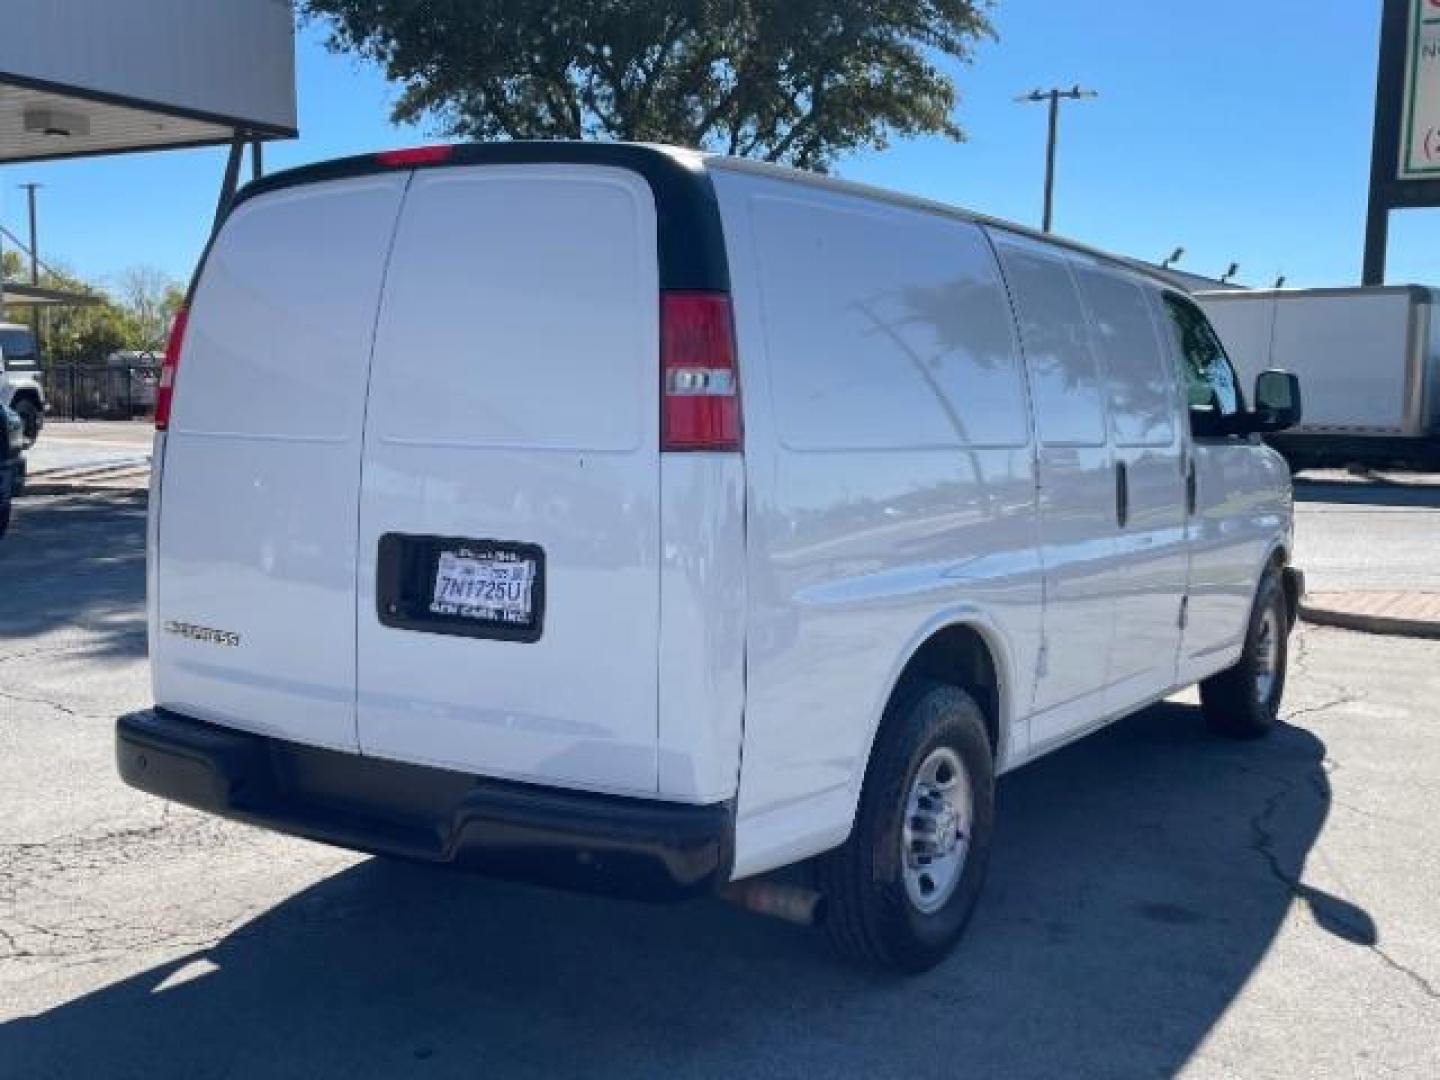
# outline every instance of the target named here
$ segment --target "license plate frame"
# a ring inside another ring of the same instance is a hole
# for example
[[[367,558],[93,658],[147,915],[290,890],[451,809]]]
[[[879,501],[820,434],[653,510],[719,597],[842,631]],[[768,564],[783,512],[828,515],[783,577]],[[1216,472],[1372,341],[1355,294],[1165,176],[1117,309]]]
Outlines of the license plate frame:
[[[543,635],[546,600],[545,552],[539,545],[498,539],[387,533],[380,538],[377,565],[377,616],[383,626],[411,631],[524,643],[536,643]],[[524,578],[529,592],[528,618],[492,605],[454,602],[455,582],[491,581],[511,574]],[[436,593],[443,567],[453,587],[450,599],[441,599]],[[498,571],[502,568],[518,568],[508,574]]]

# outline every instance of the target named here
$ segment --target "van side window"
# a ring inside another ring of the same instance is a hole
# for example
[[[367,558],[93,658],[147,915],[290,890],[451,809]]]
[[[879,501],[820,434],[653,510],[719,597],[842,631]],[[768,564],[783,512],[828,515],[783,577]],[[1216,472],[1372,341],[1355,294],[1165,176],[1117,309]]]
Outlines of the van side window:
[[[1168,292],[1164,297],[1164,304],[1182,360],[1193,433],[1201,436],[1221,433],[1220,420],[1237,415],[1242,410],[1242,402],[1234,369],[1218,337],[1198,307]]]
[[[806,452],[892,448],[1013,447],[1028,443],[1023,373],[1009,307],[993,255],[978,226],[911,211],[859,206],[836,199],[822,205],[757,195],[751,199],[752,226],[763,287],[767,349],[775,359],[770,375],[780,438],[788,449]],[[824,266],[824,281],[815,280],[815,267]]]
[[[1156,326],[1146,294],[1139,285],[1116,274],[1074,262],[1073,269],[1092,320],[1097,348],[1105,359],[1109,377],[1110,416],[1116,444],[1125,447],[1165,447],[1173,444],[1176,432],[1175,416],[1178,410],[1172,364]]]
[[[1008,283],[1014,297],[1030,376],[1038,434],[1042,443],[1051,446],[1102,446],[1106,443],[1105,412],[1098,358],[1091,346],[1086,317],[1067,263],[1062,258],[1037,253],[1002,241],[1000,249]]]

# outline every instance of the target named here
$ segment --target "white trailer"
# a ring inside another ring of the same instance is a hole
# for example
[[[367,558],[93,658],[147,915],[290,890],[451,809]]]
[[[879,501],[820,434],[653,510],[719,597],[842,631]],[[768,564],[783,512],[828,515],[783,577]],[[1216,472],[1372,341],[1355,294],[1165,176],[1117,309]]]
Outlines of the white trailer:
[[[1356,464],[1440,468],[1440,320],[1435,313],[1440,291],[1414,285],[1389,287],[1207,292],[1195,296],[1223,340],[1243,386],[1252,385],[1256,374],[1268,368],[1283,368],[1300,376],[1305,416],[1300,426],[1269,439],[1295,467]]]

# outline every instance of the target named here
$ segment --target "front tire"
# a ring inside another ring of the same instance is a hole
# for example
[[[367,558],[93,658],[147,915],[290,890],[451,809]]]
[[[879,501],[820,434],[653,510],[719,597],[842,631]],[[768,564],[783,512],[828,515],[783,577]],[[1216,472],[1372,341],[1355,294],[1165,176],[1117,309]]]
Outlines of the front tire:
[[[1288,666],[1288,636],[1290,624],[1288,604],[1279,574],[1271,568],[1261,581],[1252,610],[1243,652],[1234,666],[1203,681],[1200,686],[1202,712],[1209,726],[1217,732],[1235,738],[1252,739],[1267,735],[1277,726]]]
[[[18,400],[12,405],[13,410],[20,416],[23,425],[24,449],[33,447],[43,426],[43,413],[39,403],[32,398],[26,397]]]
[[[983,712],[971,696],[957,687],[918,681],[902,689],[886,713],[867,772],[852,834],[844,845],[816,860],[816,881],[827,902],[826,930],[833,946],[845,957],[907,972],[925,971],[948,955],[964,931],[976,903],[988,863],[994,823],[994,761]]]

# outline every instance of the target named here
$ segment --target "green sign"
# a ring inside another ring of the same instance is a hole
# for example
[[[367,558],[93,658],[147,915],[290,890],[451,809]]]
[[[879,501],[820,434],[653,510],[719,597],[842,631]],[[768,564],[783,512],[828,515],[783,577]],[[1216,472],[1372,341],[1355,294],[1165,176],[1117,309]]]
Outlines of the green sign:
[[[1406,61],[1405,108],[1398,176],[1401,180],[1424,179],[1440,175],[1440,0],[1412,0]]]

